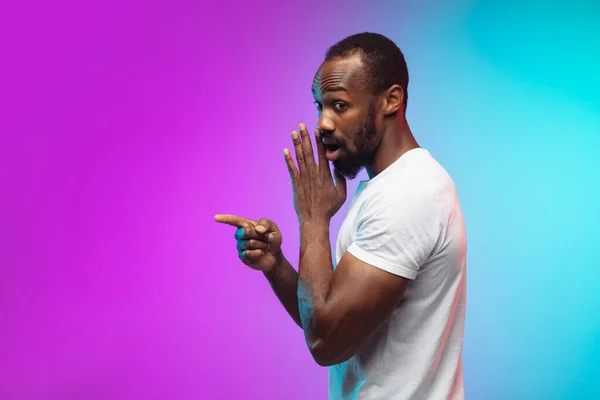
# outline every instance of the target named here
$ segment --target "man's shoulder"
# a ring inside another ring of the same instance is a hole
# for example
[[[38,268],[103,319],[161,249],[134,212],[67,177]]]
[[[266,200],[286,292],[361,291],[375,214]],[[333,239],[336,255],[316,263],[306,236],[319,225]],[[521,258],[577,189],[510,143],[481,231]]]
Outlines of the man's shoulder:
[[[444,200],[447,194],[451,193],[454,189],[454,185],[453,181],[447,173],[442,169],[435,171],[429,171],[426,173],[416,173],[412,174],[406,173],[391,177],[367,193],[365,197],[365,202],[369,203],[370,207],[397,207],[412,205],[425,207],[430,206],[434,206]]]
[[[423,153],[417,157],[408,164],[388,175],[385,180],[379,182],[364,193],[363,206],[360,213],[383,213],[390,216],[406,213],[422,212],[432,217],[455,202],[456,191],[453,179],[443,166],[427,153]]]

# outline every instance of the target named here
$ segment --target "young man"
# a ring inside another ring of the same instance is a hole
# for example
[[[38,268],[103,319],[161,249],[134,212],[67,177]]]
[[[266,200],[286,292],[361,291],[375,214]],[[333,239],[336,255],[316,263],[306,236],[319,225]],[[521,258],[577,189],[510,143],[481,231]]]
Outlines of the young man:
[[[216,221],[239,227],[235,234],[240,259],[249,267],[263,271],[280,301],[294,320],[304,331],[308,347],[318,365],[329,366],[329,399],[442,400],[464,398],[461,356],[465,315],[466,267],[466,236],[463,216],[452,179],[429,152],[419,147],[406,121],[408,73],[403,54],[393,42],[379,34],[363,33],[348,37],[331,47],[314,78],[312,89],[319,115],[316,133],[317,163],[307,130],[303,124],[291,134],[298,167],[286,148],[284,156],[292,181],[295,208],[301,232],[300,261],[297,273],[281,252],[281,233],[275,223],[264,218],[256,221],[232,215],[216,215]],[[366,168],[370,180],[361,182],[338,235],[334,263],[330,247],[329,221],[346,200],[346,178],[353,179],[362,168]],[[335,185],[328,161],[334,164]]]

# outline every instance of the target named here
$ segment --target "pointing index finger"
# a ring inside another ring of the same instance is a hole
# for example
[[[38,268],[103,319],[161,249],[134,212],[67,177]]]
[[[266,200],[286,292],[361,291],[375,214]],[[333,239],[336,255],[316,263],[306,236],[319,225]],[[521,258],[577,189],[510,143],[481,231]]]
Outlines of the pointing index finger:
[[[255,225],[255,222],[249,219],[229,214],[217,214],[214,218],[216,222],[223,223],[232,226],[239,227],[237,228],[251,225]]]

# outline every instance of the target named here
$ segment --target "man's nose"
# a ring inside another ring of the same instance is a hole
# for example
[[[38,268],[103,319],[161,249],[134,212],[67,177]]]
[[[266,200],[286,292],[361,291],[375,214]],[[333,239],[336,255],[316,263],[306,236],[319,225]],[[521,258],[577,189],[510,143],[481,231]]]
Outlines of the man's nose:
[[[333,134],[335,130],[335,126],[331,120],[325,118],[324,119],[322,115],[317,124],[317,128],[320,132],[323,137]]]

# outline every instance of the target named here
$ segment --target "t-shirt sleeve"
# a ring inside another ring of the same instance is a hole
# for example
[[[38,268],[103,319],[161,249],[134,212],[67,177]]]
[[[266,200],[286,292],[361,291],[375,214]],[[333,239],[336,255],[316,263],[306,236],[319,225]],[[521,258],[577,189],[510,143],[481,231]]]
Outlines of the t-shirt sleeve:
[[[420,268],[431,255],[438,241],[441,228],[440,208],[433,197],[425,193],[408,193],[406,194],[393,194],[385,196],[379,196],[364,204],[357,221],[357,228],[355,239],[347,251],[355,257],[364,262],[393,274],[410,279],[415,279]]]

